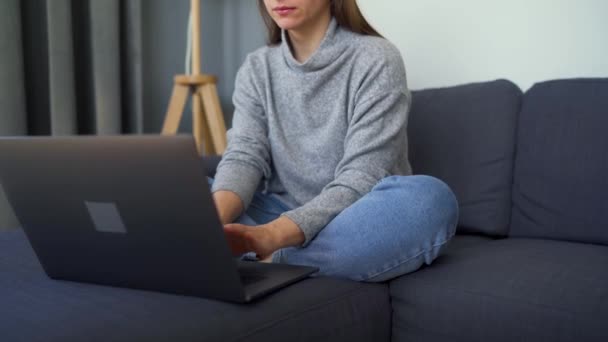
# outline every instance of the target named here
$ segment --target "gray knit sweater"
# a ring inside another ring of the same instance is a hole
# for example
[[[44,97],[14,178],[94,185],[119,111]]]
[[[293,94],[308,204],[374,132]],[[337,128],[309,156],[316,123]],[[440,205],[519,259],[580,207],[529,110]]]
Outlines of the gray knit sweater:
[[[391,43],[382,38],[359,35],[342,28],[333,19],[319,48],[306,62],[300,63],[293,57],[284,32],[282,44],[276,46],[264,47],[248,55],[237,75],[233,99],[235,110],[232,126],[228,133],[228,146],[218,168],[212,191],[227,190],[236,193],[247,209],[256,189],[274,194],[293,209],[283,214],[295,222],[305,234],[305,246],[338,214],[371,190],[381,179],[390,175],[406,175],[412,173],[407,156],[406,125],[411,96],[407,88],[405,70],[400,53]]]

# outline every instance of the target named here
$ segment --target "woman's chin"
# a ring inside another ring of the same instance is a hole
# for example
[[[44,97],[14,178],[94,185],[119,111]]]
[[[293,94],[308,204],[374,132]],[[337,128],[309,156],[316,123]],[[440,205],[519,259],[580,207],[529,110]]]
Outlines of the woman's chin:
[[[285,30],[292,30],[297,29],[300,25],[301,27],[301,21],[296,19],[288,18],[278,18],[280,19],[275,19],[276,24],[282,29]]]

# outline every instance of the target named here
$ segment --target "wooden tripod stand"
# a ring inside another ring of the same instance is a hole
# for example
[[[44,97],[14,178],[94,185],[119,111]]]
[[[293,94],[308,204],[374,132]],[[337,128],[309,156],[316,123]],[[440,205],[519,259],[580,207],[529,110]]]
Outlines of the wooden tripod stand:
[[[162,135],[176,135],[188,95],[192,94],[193,133],[199,153],[206,155],[223,153],[226,147],[226,128],[217,92],[216,77],[209,75],[201,74],[200,35],[200,0],[191,0],[192,30],[192,75],[175,75],[174,80],[174,86],[162,130]]]

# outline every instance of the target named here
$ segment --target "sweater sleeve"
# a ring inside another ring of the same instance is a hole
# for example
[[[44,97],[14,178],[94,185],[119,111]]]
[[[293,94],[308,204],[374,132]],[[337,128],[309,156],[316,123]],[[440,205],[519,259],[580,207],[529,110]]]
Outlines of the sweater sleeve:
[[[283,214],[298,224],[305,236],[304,247],[337,215],[367,193],[382,179],[390,175],[400,159],[407,158],[407,136],[406,127],[411,98],[406,84],[405,71],[400,55],[398,57],[378,64],[378,70],[370,72],[368,86],[364,83],[358,95],[353,114],[350,120],[344,142],[344,155],[335,170],[334,180],[325,186],[321,193],[302,206]]]
[[[243,203],[245,209],[247,209],[260,182],[263,177],[269,178],[271,172],[267,120],[264,108],[260,101],[262,97],[254,78],[251,58],[247,58],[244,64],[238,71],[235,82],[235,91],[233,97],[235,109],[231,128],[227,133],[228,145],[218,166],[216,176],[212,188],[213,192],[224,190],[236,193]]]

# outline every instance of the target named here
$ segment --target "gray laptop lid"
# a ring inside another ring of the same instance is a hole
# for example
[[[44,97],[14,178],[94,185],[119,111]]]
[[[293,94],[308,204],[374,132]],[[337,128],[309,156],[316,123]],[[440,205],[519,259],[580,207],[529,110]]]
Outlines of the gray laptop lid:
[[[192,136],[169,137],[155,136],[115,136],[111,137],[12,138],[0,138],[0,177],[8,197],[45,271],[52,278],[73,280],[144,289],[156,290],[236,301],[242,301],[246,299],[233,258],[225,241],[209,190],[202,161],[196,152]]]

